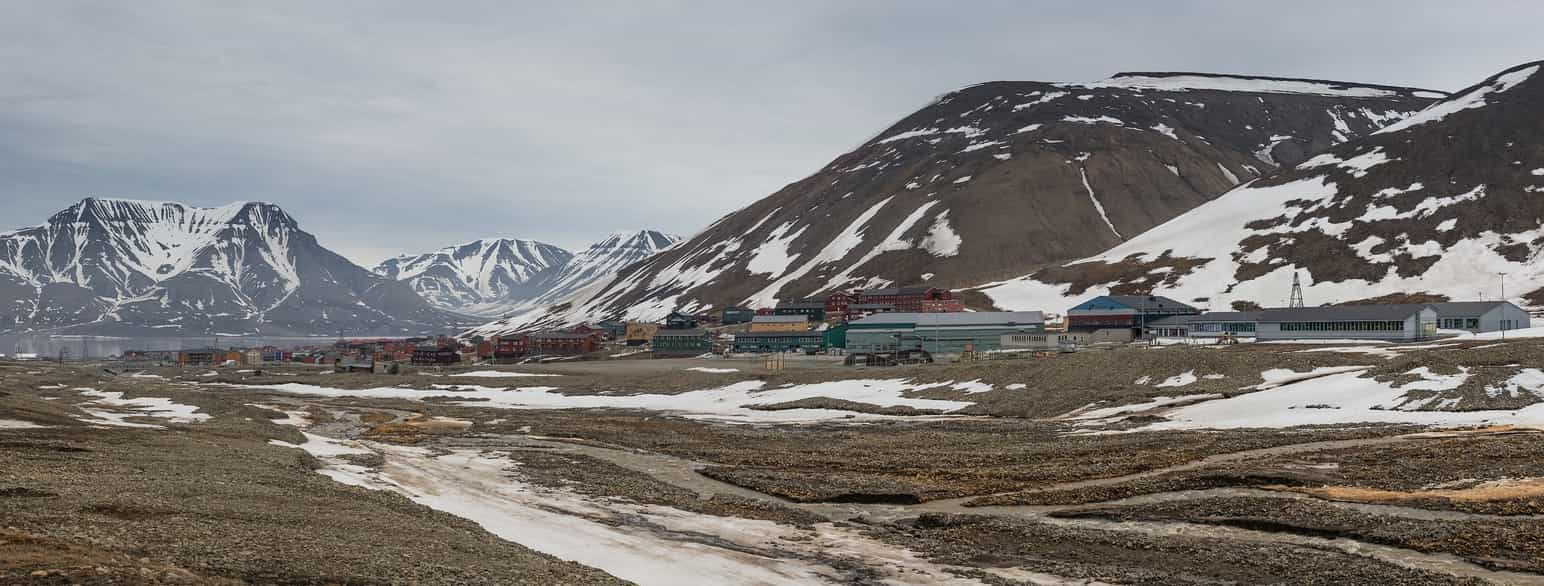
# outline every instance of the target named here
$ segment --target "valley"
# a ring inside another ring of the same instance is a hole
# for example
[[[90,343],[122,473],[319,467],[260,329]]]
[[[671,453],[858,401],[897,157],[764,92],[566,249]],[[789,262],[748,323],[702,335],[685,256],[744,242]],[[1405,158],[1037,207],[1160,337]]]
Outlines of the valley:
[[[0,512],[6,520],[0,577],[51,576],[66,582],[134,578],[144,583],[320,583],[333,581],[665,584],[701,581],[768,584],[881,583],[1037,584],[1375,581],[1381,583],[1544,583],[1534,523],[1544,502],[1537,441],[1544,424],[1544,388],[1525,387],[1523,401],[1468,411],[1444,411],[1438,402],[1400,403],[1431,388],[1385,377],[1424,363],[1469,370],[1540,361],[1544,342],[1521,339],[1380,346],[1378,354],[1286,345],[1136,347],[986,363],[857,370],[819,361],[775,372],[756,360],[660,360],[417,370],[398,375],[345,374],[297,367],[120,370],[39,363],[0,363]],[[1353,376],[1390,392],[1385,406],[1355,412],[1359,396],[1326,397],[1316,389],[1335,376]],[[1300,425],[1290,414],[1302,410],[1342,410],[1339,424]],[[1236,408],[1256,417],[1243,429],[1229,422]]]

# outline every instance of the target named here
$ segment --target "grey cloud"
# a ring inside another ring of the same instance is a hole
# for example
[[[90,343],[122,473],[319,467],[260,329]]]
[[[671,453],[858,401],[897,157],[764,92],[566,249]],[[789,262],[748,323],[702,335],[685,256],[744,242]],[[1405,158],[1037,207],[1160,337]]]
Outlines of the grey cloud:
[[[1454,89],[1518,62],[1544,58],[1544,38],[1535,31],[1544,7],[1531,2],[1099,2],[653,2],[43,2],[0,1],[0,227],[39,223],[49,213],[88,195],[180,200],[207,205],[255,198],[281,203],[329,245],[364,262],[484,236],[524,236],[576,248],[611,230],[646,227],[687,234],[813,170],[942,91],[995,79],[1092,80],[1123,70],[1190,70],[1314,77]]]

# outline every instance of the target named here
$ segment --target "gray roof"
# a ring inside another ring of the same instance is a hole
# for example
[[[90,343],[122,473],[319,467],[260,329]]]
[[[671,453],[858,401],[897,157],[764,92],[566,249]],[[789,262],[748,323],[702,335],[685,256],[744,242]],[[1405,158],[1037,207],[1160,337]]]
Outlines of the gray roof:
[[[1184,303],[1162,296],[1134,295],[1110,295],[1106,297],[1140,311],[1149,311],[1167,309],[1195,310],[1195,308]]]
[[[897,287],[863,290],[859,295],[870,296],[908,295],[921,294],[937,288],[926,286],[914,286],[912,287]]]
[[[1469,301],[1465,302],[1437,302],[1426,304],[1431,306],[1440,314],[1480,315],[1492,310],[1498,306],[1511,304],[1505,301]]]
[[[917,313],[905,312],[877,313],[852,322],[855,325],[900,324],[914,324],[918,327],[975,326],[1008,325],[1036,325],[1044,323],[1043,311],[1026,311],[1024,312],[959,312],[937,313]]]
[[[1222,323],[1255,322],[1259,321],[1261,312],[1210,312],[1196,315],[1182,315],[1168,316],[1147,322],[1147,326],[1174,326],[1198,323]]]
[[[764,332],[746,332],[735,334],[737,341],[742,340],[758,338],[799,337],[824,337],[824,331],[808,330],[804,331]]]
[[[760,315],[753,317],[752,323],[806,323],[809,321],[807,317],[802,315]]]
[[[1407,319],[1413,314],[1429,307],[1429,304],[1386,304],[1384,305],[1360,305],[1293,308],[1270,308],[1260,312],[1259,321],[1267,323],[1329,321],[1397,321]]]
[[[708,335],[708,331],[701,329],[682,329],[672,330],[664,329],[656,332],[654,339],[676,337],[703,337]]]
[[[798,301],[796,302],[788,302],[778,304],[775,309],[814,309],[812,308],[824,309],[826,304],[822,301]]]

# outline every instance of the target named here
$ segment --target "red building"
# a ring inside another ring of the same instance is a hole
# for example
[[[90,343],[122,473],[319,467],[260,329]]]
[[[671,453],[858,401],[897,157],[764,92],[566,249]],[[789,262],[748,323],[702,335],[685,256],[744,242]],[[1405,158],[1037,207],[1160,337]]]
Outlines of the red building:
[[[513,360],[523,357],[529,353],[528,338],[524,336],[515,336],[513,337],[505,337],[495,338],[494,343],[494,357],[495,361]]]
[[[587,334],[582,334],[563,332],[542,332],[530,335],[528,345],[532,353],[542,355],[558,355],[563,356],[587,354],[596,351],[598,344],[594,336]]]
[[[448,347],[440,348],[429,347],[416,349],[412,355],[412,364],[421,366],[444,365],[451,365],[459,363],[461,359],[460,354],[454,348]]]
[[[839,291],[830,294],[825,301],[825,312],[826,316],[845,316],[848,312],[850,306],[858,301],[855,294]]]
[[[964,310],[963,301],[957,298],[950,290],[933,287],[899,287],[865,290],[858,293],[858,301],[864,304],[892,304],[897,312],[926,313],[960,312]]]

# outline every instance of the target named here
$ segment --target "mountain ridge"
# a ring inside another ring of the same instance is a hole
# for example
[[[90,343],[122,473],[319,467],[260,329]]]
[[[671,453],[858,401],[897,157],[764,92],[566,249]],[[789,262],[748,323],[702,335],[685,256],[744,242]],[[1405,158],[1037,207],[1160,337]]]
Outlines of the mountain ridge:
[[[340,330],[385,334],[437,330],[465,323],[465,317],[434,309],[404,287],[373,275],[323,246],[280,206],[269,202],[239,202],[205,209],[176,202],[89,197],[50,216],[43,224],[0,233],[0,331],[65,330],[74,333],[123,334],[173,334],[246,333],[286,335],[334,334]]]
[[[979,288],[997,303],[1010,307],[1056,307],[1078,297],[1109,291],[1124,293],[1156,292],[1221,310],[1236,304],[1282,304],[1293,275],[1301,275],[1310,303],[1333,303],[1398,296],[1464,299],[1499,297],[1504,272],[1512,282],[1508,298],[1534,308],[1544,307],[1544,289],[1534,288],[1544,277],[1540,254],[1544,239],[1544,145],[1537,137],[1544,132],[1544,91],[1543,60],[1510,67],[1409,117],[1233,191],[1100,254]]]
[[[917,284],[962,288],[1096,253],[1172,218],[1244,182],[1412,114],[1434,101],[1388,90],[1369,96],[1321,95],[1314,93],[1133,88],[1114,85],[1000,81],[977,84],[943,95],[812,174],[717,221],[680,245],[620,272],[618,277],[538,319],[540,325],[562,325],[605,318],[656,319],[675,309],[704,310],[739,304],[765,305],[837,288]]]

